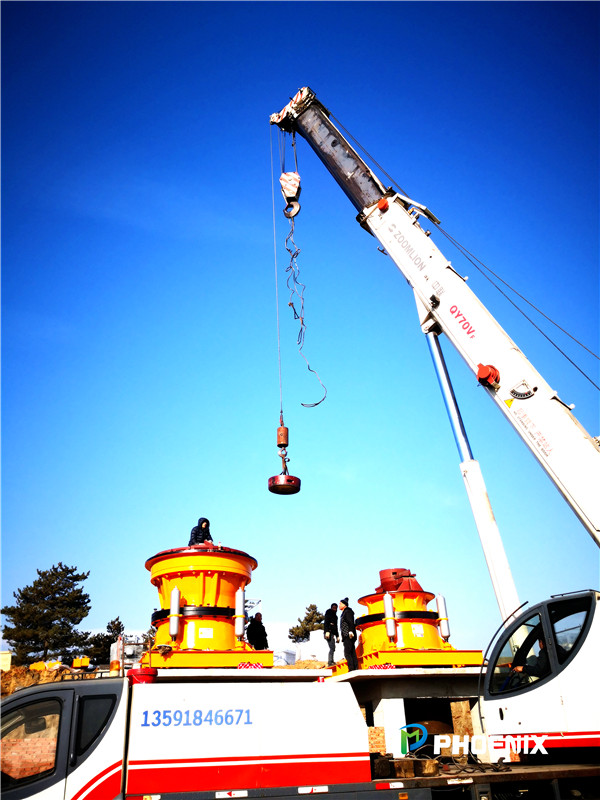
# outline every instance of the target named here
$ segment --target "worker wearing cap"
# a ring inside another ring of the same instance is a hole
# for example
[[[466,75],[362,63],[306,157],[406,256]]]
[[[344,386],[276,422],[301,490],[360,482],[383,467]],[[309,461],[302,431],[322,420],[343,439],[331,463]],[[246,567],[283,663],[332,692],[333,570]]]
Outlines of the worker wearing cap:
[[[354,611],[348,606],[349,600],[347,597],[339,601],[339,607],[341,611],[340,622],[340,629],[344,652],[347,661],[348,671],[358,670],[358,663],[355,651],[356,639],[356,633]]]

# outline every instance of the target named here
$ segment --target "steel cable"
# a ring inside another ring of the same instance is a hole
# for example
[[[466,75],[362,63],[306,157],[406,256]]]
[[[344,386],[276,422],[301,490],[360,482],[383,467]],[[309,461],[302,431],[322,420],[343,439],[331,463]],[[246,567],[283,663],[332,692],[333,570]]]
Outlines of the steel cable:
[[[534,304],[521,294],[463,246],[437,223],[436,227],[461,253],[513,306],[558,352],[598,390],[600,390],[600,386],[563,351],[556,342],[541,329],[483,270],[487,271],[549,322],[594,358],[600,360],[599,356],[562,327]],[[333,115],[332,118],[343,132],[380,171],[398,191],[407,196],[409,194],[385,170]]]

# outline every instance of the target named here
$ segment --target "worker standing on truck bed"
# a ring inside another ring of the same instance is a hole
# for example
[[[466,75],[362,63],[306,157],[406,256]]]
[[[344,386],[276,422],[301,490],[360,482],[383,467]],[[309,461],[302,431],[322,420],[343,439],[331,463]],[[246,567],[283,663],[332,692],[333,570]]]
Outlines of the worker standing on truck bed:
[[[246,631],[247,639],[250,645],[256,650],[268,650],[268,643],[266,630],[262,622],[262,614],[258,611],[250,622]]]
[[[340,600],[339,606],[341,610],[340,625],[341,636],[344,649],[344,654],[346,658],[348,666],[348,671],[358,670],[358,663],[355,651],[356,637],[355,618],[353,610],[348,606],[349,600],[347,598]]]
[[[328,643],[329,648],[328,667],[334,666],[335,643],[340,641],[338,629],[338,622],[337,615],[338,605],[333,603],[329,609],[325,612],[324,619],[324,636]]]

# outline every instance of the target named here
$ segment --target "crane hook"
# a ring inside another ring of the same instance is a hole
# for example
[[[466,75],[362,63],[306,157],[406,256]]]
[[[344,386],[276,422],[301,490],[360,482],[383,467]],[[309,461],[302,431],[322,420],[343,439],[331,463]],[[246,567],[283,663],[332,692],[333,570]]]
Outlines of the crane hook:
[[[287,203],[287,204],[283,211],[285,218],[291,219],[299,213],[300,209],[300,204],[296,201],[292,201]]]

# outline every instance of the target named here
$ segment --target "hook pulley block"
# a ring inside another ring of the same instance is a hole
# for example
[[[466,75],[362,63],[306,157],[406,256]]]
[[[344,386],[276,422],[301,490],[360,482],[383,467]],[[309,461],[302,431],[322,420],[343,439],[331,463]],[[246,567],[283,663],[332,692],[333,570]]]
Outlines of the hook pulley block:
[[[284,215],[290,219],[297,215],[300,210],[299,198],[301,190],[300,183],[300,175],[296,172],[287,172],[281,174],[280,181],[281,189],[286,205],[284,211]]]

